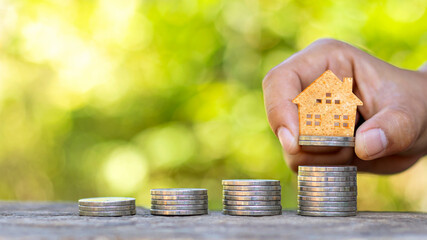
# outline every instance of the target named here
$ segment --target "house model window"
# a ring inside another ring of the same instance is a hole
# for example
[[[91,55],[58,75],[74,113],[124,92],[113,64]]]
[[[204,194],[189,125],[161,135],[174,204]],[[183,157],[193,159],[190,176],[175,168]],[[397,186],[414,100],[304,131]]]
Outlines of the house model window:
[[[345,77],[342,81],[329,69],[305,89],[292,101],[297,104],[300,118],[300,127],[299,131],[300,136],[330,136],[353,137],[356,117],[357,107],[363,105],[362,101],[352,92],[353,79]]]

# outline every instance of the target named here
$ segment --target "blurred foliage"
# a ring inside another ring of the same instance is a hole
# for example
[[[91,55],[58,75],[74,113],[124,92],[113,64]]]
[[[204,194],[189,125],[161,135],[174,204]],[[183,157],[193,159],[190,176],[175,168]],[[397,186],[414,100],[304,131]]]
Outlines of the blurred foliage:
[[[282,180],[284,197],[283,203],[286,208],[296,207],[296,178],[284,163],[279,143],[269,128],[264,111],[261,87],[261,80],[268,70],[318,38],[333,37],[353,44],[384,60],[401,67],[416,69],[427,59],[427,2],[422,0],[400,1],[396,0],[382,1],[291,1],[273,0],[263,1],[167,0],[127,1],[105,0],[96,1],[78,0],[0,0],[0,198],[4,200],[76,200],[83,197],[118,195],[136,197],[140,205],[149,206],[149,189],[157,187],[204,187],[209,189],[211,209],[221,208],[221,178],[273,178]],[[390,177],[363,175],[359,179],[360,210],[427,210],[427,179],[423,176],[427,169],[425,161],[404,173]]]

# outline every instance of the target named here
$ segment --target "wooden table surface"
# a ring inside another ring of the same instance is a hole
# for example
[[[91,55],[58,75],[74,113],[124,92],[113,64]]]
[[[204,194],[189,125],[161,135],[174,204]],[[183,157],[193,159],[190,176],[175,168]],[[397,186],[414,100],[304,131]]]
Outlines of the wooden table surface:
[[[146,208],[138,208],[136,216],[122,217],[84,217],[78,216],[78,207],[76,203],[0,202],[0,239],[140,239],[282,239],[403,239],[427,239],[427,213],[389,212],[359,212],[356,217],[304,217],[296,215],[296,211],[284,211],[282,216],[262,217],[246,217],[226,216],[217,211],[211,211],[209,215],[185,217],[172,217],[152,216]]]

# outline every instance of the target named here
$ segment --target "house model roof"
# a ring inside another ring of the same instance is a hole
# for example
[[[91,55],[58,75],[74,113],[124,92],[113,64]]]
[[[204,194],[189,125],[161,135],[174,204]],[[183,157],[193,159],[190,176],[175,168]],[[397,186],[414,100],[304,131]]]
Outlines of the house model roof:
[[[300,93],[292,102],[298,104],[311,104],[313,103],[312,99],[316,98],[320,93],[329,92],[340,95],[341,99],[346,99],[346,104],[355,105],[359,106],[363,105],[362,101],[352,92],[353,80],[352,78],[345,77],[342,82],[331,70],[327,70],[318,78],[311,84]]]

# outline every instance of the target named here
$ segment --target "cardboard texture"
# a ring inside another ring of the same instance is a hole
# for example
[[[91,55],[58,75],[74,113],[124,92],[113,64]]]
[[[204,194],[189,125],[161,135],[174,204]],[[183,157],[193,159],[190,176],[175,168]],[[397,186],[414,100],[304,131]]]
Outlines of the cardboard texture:
[[[298,95],[292,102],[298,105],[299,117],[299,132],[300,136],[329,136],[352,137],[354,134],[355,122],[357,107],[363,105],[362,101],[352,92],[353,83],[353,79],[349,77],[345,77],[342,82],[332,71],[328,70],[318,78]]]

